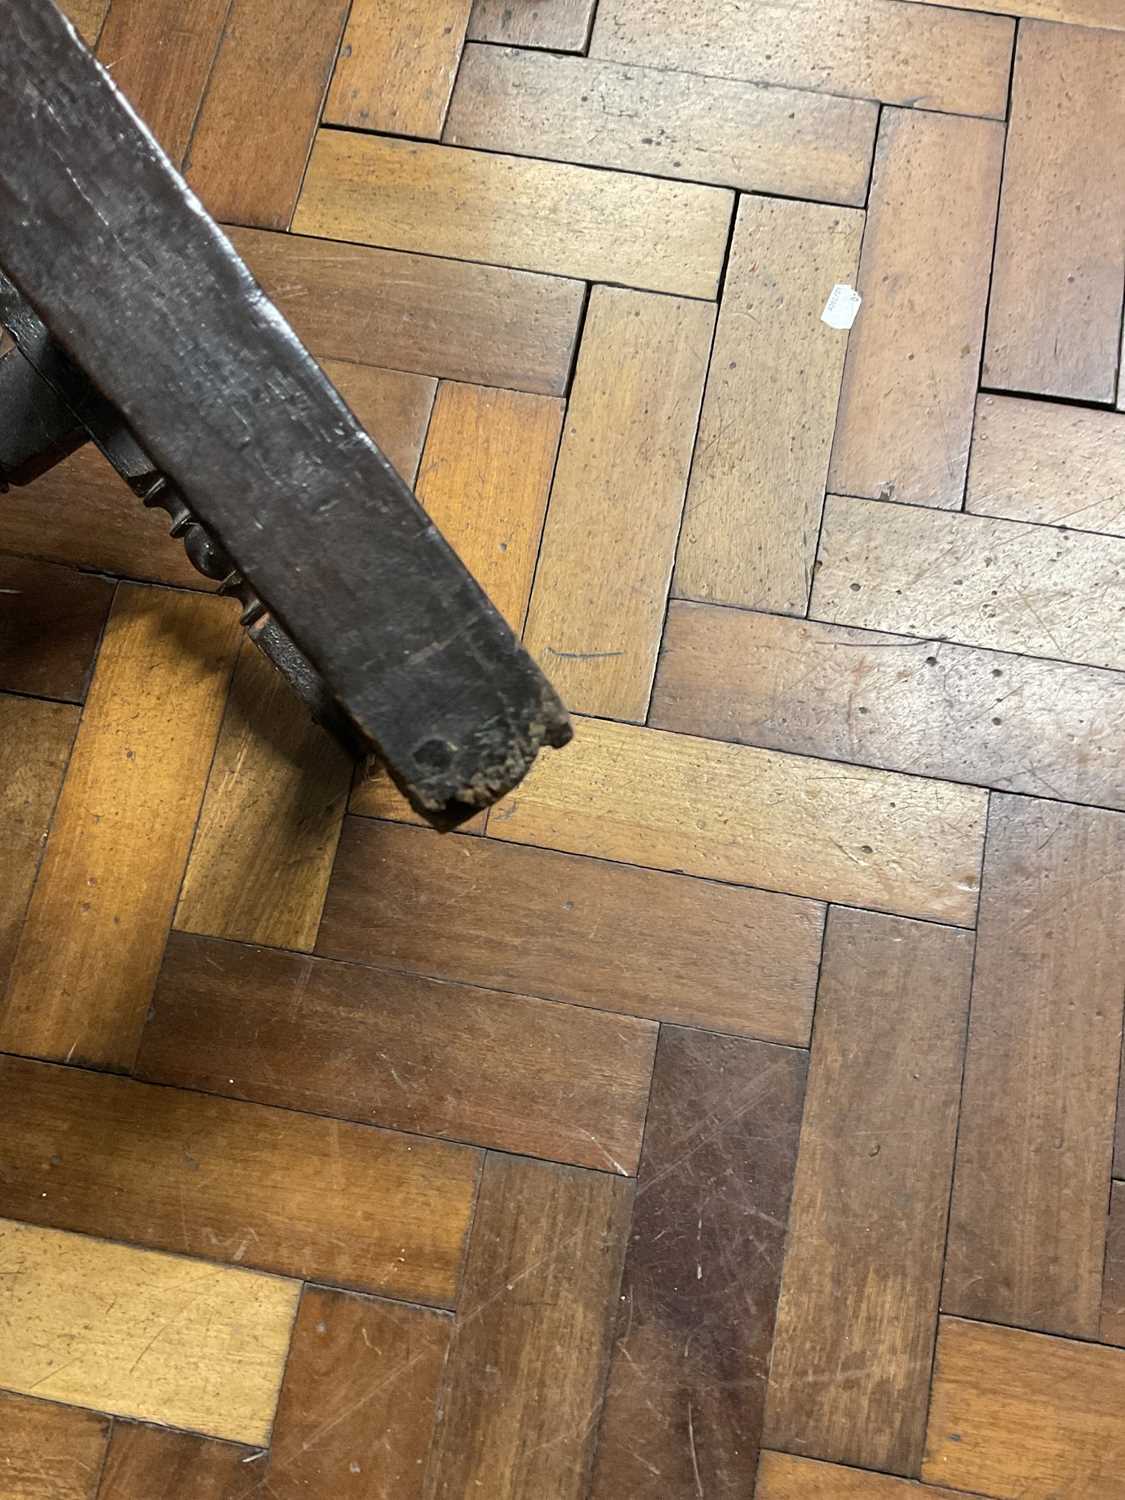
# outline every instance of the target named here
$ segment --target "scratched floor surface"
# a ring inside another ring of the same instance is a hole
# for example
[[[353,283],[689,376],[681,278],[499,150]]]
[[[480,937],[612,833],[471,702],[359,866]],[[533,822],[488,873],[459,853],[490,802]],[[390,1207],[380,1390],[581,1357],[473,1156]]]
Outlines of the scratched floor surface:
[[[1115,1145],[1125,966],[1125,392],[1120,380],[1125,244],[1125,0],[261,0],[71,0],[80,29],[575,711],[578,737],[488,817],[443,838],[418,825],[385,782],[358,784],[171,542],[89,450],[0,503],[0,757],[6,833],[0,904],[0,1500],[952,1500],[1105,1500],[1125,1496],[1125,1131]]]

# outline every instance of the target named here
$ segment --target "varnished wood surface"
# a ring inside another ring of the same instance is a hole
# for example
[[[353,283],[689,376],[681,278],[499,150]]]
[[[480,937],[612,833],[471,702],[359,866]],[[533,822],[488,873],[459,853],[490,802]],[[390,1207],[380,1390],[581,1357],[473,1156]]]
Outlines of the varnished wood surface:
[[[831,912],[818,997],[816,1047],[809,1080],[771,1369],[765,1441],[773,1448],[904,1474],[916,1473],[922,1451],[953,1159],[973,945],[968,933],[863,913]]]
[[[912,110],[887,109],[882,112],[858,281],[864,305],[850,338],[828,484],[835,492],[959,510],[963,497],[984,328],[1004,138],[1003,125]],[[957,175],[948,173],[949,160],[958,161]]]
[[[784,1233],[796,1156],[806,1067],[803,1053],[671,1027],[663,1032],[656,1067],[591,1496],[593,1500],[699,1492],[723,1498],[745,1496],[752,1482],[763,1413],[774,1310],[781,1273]],[[742,1309],[732,1328],[730,1307]]]
[[[317,138],[292,227],[299,234],[358,241],[386,248],[613,283],[700,298],[715,297],[733,200],[726,190],[629,174],[600,172],[587,168],[343,132],[321,131]]]
[[[172,938],[138,1061],[138,1073],[150,1079],[284,1106],[325,1112],[347,1098],[350,1118],[430,1136],[454,1138],[624,1173],[636,1171],[656,1031],[649,1023],[519,996],[488,991],[209,940]],[[507,1056],[518,1048],[522,1061],[519,1093],[507,1077]],[[232,1080],[230,1056],[241,1057]]]
[[[1125,1351],[984,1324],[944,1318],[940,1325],[926,1456],[921,1474],[928,1483],[947,1483],[959,1490],[974,1488],[999,1500],[1052,1500],[1060,1494],[1108,1500],[1120,1494],[1125,1441],[1119,1417],[1125,1382]]]
[[[372,360],[391,369],[557,395],[565,390],[584,297],[583,287],[574,281],[435,257],[408,255],[331,241],[246,230],[231,233],[236,248],[314,356],[363,363]]]
[[[111,1423],[106,1418],[87,1411],[39,1399],[0,1392],[0,1480],[11,1500],[96,1500]]]
[[[465,50],[443,137],[447,143],[638,171],[749,190],[856,205],[864,201],[878,111],[870,103],[733,81],[529,51],[472,45]]]
[[[999,796],[992,801],[986,857],[943,1304],[952,1313],[1051,1332],[1098,1337],[1125,976],[1125,958],[1115,920],[1125,907],[1125,818],[1120,814]]]
[[[235,611],[89,445],[0,505],[0,1500],[1123,1500],[1125,1081],[1122,1072],[1125,750],[1125,378],[1121,363],[1123,109],[1120,0],[352,0],[66,0],[69,13],[190,178],[350,408],[577,710],[578,737],[495,810],[442,837],[423,827],[380,767],[354,772],[239,634]],[[92,306],[121,278],[100,262],[86,268]],[[832,312],[858,287],[850,329]]]
[[[822,906],[777,894],[493,841],[450,838],[348,818],[345,826],[318,941],[318,953],[372,963],[631,1014],[801,1045],[808,1043],[823,924]]]
[[[489,837],[671,870],[820,899],[835,900],[970,925],[974,921],[985,808],[983,795],[971,790],[760,751],[596,719],[582,719],[565,765],[542,759],[517,792],[492,811]],[[631,791],[644,777],[649,788],[637,805]]]
[[[673,583],[674,595],[799,614],[806,610],[848,335],[821,321],[826,299],[832,285],[854,283],[863,227],[862,214],[811,204],[743,197],[738,211]]]
[[[714,326],[714,310],[696,302],[619,289],[597,288],[592,295],[568,408],[525,633],[526,644],[573,710],[640,722],[646,716]],[[590,558],[589,538],[596,526],[602,538],[597,558]]]
[[[299,1289],[297,1282],[228,1266],[216,1266],[5,1219],[0,1221],[0,1267],[6,1335],[0,1354],[0,1387],[138,1418],[154,1418],[221,1437],[262,1444],[268,1436]]]
[[[983,376],[991,388],[1110,403],[1114,401],[1125,279],[1125,35],[1029,20],[1021,23],[1014,65],[1011,118],[1001,199]],[[1061,221],[1069,226],[1064,236],[1050,232]]]
[[[921,639],[746,611],[672,602],[649,720],[656,727],[1039,796],[1125,809],[1125,678],[1119,673],[956,645],[938,638]]]

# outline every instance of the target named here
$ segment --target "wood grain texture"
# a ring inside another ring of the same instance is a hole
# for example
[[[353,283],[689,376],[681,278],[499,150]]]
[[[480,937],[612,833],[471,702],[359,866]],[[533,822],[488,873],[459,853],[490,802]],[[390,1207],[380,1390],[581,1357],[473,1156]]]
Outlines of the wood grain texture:
[[[27,558],[0,556],[0,689],[74,702],[82,702],[112,597],[112,586],[105,580]]]
[[[915,1475],[922,1456],[954,1152],[973,949],[971,934],[859,912],[832,911],[828,922],[810,1073],[770,1376],[766,1445],[814,1457]]]
[[[466,32],[472,0],[429,0],[422,6],[411,0],[354,0],[324,113],[326,123],[421,138],[440,136]]]
[[[755,1500],[965,1500],[965,1492],[922,1485],[910,1480],[776,1452],[763,1452],[759,1467]]]
[[[456,383],[442,383],[437,396],[417,486],[418,497],[425,510],[516,633],[522,630],[535,568],[565,406],[559,399]]]
[[[188,151],[184,172],[212,216],[233,223],[283,230],[289,227],[348,12],[348,0],[291,0],[280,9],[270,0],[232,0],[222,39]]]
[[[90,48],[94,48],[109,6],[109,0],[66,0],[60,7],[75,26],[82,38]]]
[[[805,1081],[805,1054],[760,1043],[670,1027],[661,1036],[590,1500],[644,1500],[703,1493],[717,1500],[744,1500],[753,1484]]]
[[[523,784],[490,818],[488,836],[812,897],[880,908],[969,925],[974,921],[980,852],[984,825],[984,794],[967,789],[598,720],[578,720],[576,739],[563,758],[541,758]]]
[[[1125,539],[877,502],[828,498],[809,615],[830,622],[917,636],[936,636],[967,644],[1115,669],[1125,668],[1125,613],[1106,608],[1103,601],[1116,597],[1125,581]]]
[[[110,1426],[109,1420],[96,1414],[42,1400],[3,1392],[0,1396],[0,1489],[8,1500],[95,1500]]]
[[[1125,1434],[1119,1417],[1125,1395],[1125,1352],[1006,1328],[942,1319],[939,1333],[932,1405],[922,1477],[928,1483],[946,1483],[958,1491],[972,1489],[1001,1500],[1050,1500],[1070,1495],[1088,1500],[1117,1500],[1125,1459]]]
[[[423,374],[554,395],[565,392],[586,291],[580,282],[505,269],[252,230],[233,231],[233,244],[315,357],[368,362]]]
[[[384,766],[373,762],[356,771],[348,804],[348,811],[354,815],[409,824],[419,827],[428,826],[423,818],[414,811],[406,799],[394,784]],[[487,812],[482,812],[460,826],[457,831],[463,834],[482,835],[487,822]]]
[[[674,594],[803,614],[806,608],[848,335],[825,325],[820,317],[833,284],[854,282],[863,225],[863,214],[814,204],[742,198],[738,212],[673,582]]]
[[[921,639],[675,601],[670,608],[649,721],[654,727],[1022,793],[1125,809],[1125,676],[1105,671]]]
[[[260,1472],[261,1450],[190,1433],[118,1420],[115,1424],[97,1500],[150,1500],[163,1493],[181,1500],[248,1500],[257,1493],[254,1482]]]
[[[1042,21],[1063,23],[1096,28],[1125,30],[1125,15],[1117,0],[921,0],[921,3],[936,4],[957,9],[983,11]]]
[[[632,1185],[608,1175],[490,1155],[486,1159],[462,1295],[451,1345],[426,1490],[426,1500],[457,1500],[478,1493],[496,1500],[583,1500],[604,1376],[633,1191]]]
[[[438,383],[432,378],[333,359],[324,359],[321,366],[352,411],[402,477],[413,487]]]
[[[936,110],[997,117],[1004,116],[1014,26],[1010,20],[903,8],[893,0],[806,0],[782,8],[746,8],[734,0],[712,0],[686,7],[669,0],[600,0],[590,48],[591,56],[635,64],[650,63],[697,73],[780,84]]]
[[[4,858],[0,865],[0,995],[4,990],[12,960],[16,952],[26,909],[31,896],[79,718],[78,710],[70,705],[0,696],[0,824],[4,831]]]
[[[1012,107],[998,225],[983,378],[985,386],[1110,403],[1114,402],[1125,282],[1125,35],[1029,20],[1021,23],[1013,78]]]
[[[0,1286],[6,1332],[0,1351],[0,1383],[10,1389],[251,1443],[263,1443],[268,1436],[299,1292],[297,1282],[225,1266],[216,1266],[5,1219],[0,1221]]]
[[[525,633],[525,642],[571,710],[640,721],[645,717],[655,669],[714,325],[714,308],[699,303],[614,288],[596,287],[592,293],[561,445]]]
[[[332,737],[316,724],[282,676],[251,642],[243,641],[176,910],[175,925],[183,930],[295,949],[310,949],[314,944],[351,780],[352,762]]]
[[[452,1319],[429,1310],[311,1286],[304,1291],[279,1402],[264,1490],[274,1500],[304,1500],[313,1495],[330,1495],[337,1500],[421,1500],[426,1457],[434,1423],[436,1404]]]
[[[123,1068],[132,1062],[185,867],[237,649],[238,615],[229,602],[187,593],[125,587],[117,593],[10,976],[6,1005],[0,1018],[0,1044],[7,1050]]]
[[[993,797],[987,839],[972,1008],[943,1299],[944,1311],[1059,1333],[1098,1337],[1125,978],[1125,954],[1117,936],[1125,903],[1125,817],[1119,814],[1007,797]]]
[[[457,838],[347,818],[317,947],[324,954],[633,1014],[804,1046],[808,1042],[823,924],[821,905],[784,896],[487,840]]]
[[[656,1037],[651,1023],[550,1002],[215,941],[172,936],[138,1064],[139,1074],[152,1080],[358,1120],[617,1172],[634,1172],[639,1153]]]
[[[978,400],[965,508],[981,514],[1125,536],[1125,416],[1087,408],[994,395],[980,395]]]
[[[0,545],[4,550],[128,578],[159,582],[197,590],[212,591],[216,585],[196,571],[188,559],[181,541],[168,536],[168,517],[163,511],[145,509],[93,445],[89,443],[28,486],[9,490],[0,506]]]
[[[1125,1346],[1125,1185],[1115,1182],[1112,1186],[1106,1246],[1099,1337],[1102,1342]]]
[[[874,103],[579,58],[470,44],[463,57],[443,138],[448,143],[614,168],[756,191],[862,206],[865,199],[878,112]]]
[[[733,197],[727,190],[581,167],[337,131],[318,133],[292,227],[299,233],[572,277],[613,282],[686,296],[714,298],[725,250]]]
[[[857,286],[864,301],[849,341],[828,487],[841,493],[959,509],[963,499],[988,294],[996,210],[1005,137],[1003,124],[898,109],[882,113]]]
[[[98,41],[97,56],[176,166],[182,165],[219,45],[231,0],[196,0],[188,7],[179,0],[112,0]]]
[[[473,1192],[477,1155],[467,1149],[301,1114],[161,1088],[114,1077],[12,1058],[0,1058],[0,1083],[6,1126],[0,1149],[7,1212],[26,1220],[89,1234],[109,1234],[136,1244],[440,1304],[453,1302]]]
[[[580,52],[585,48],[597,0],[475,0],[467,34],[475,40],[509,44],[514,47],[545,48],[562,51]]]

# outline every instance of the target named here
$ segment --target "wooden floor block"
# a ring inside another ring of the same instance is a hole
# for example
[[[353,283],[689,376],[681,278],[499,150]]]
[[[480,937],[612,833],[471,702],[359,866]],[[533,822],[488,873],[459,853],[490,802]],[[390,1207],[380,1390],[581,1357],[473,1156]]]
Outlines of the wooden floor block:
[[[164,1428],[117,1420],[115,1424],[97,1500],[152,1500],[159,1495],[175,1496],[179,1500],[249,1500],[258,1494],[256,1483],[264,1456],[261,1449]]]
[[[597,13],[589,55],[631,64],[650,64],[696,73],[780,84],[956,113],[1004,116],[1014,23],[997,17],[958,15],[919,9],[904,10],[896,0],[816,0],[783,8],[743,7],[716,0],[684,6],[673,0],[602,0]]]
[[[232,0],[218,51],[185,163],[188,181],[214,217],[233,223],[283,230],[289,228],[348,11],[348,0],[290,0],[280,9],[270,0]]]
[[[632,1014],[802,1046],[809,1040],[824,910],[818,903],[489,840],[463,839],[348,818],[331,883],[317,950],[328,955]]]
[[[809,615],[814,619],[923,637],[932,636],[983,647],[1121,670],[1125,668],[1125,613],[1106,605],[1125,585],[1125,539],[877,502],[829,497]]]
[[[498,1500],[584,1500],[597,1410],[601,1397],[632,1196],[632,1185],[608,1175],[490,1155],[486,1160],[461,1301],[449,1355],[426,1492],[427,1500],[461,1500],[476,1493]]]
[[[1099,1338],[1106,1343],[1125,1345],[1125,1185],[1116,1181],[1112,1186],[1103,1283]]]
[[[475,40],[509,44],[516,47],[534,47],[565,51],[582,51],[586,45],[591,21],[597,0],[521,0],[515,5],[509,0],[475,0],[469,24],[469,36]]]
[[[231,0],[197,0],[187,9],[179,0],[112,0],[98,39],[97,56],[176,166],[182,165],[228,15]]]
[[[726,190],[653,178],[338,131],[319,132],[292,227],[298,233],[589,280],[607,281],[685,296],[714,298],[724,258],[733,197]]]
[[[88,444],[25,487],[11,488],[0,506],[0,549],[127,578],[155,581],[203,591],[214,591],[215,584],[201,575],[189,561],[182,542],[168,535],[169,518],[163,510],[147,510],[92,444]]]
[[[571,710],[639,721],[646,716],[659,647],[714,324],[714,309],[696,302],[614,288],[593,289],[566,420],[527,622],[525,642]]]
[[[88,47],[94,49],[109,6],[109,0],[65,0],[60,8],[76,28],[79,34]]]
[[[1125,416],[1081,407],[996,395],[978,396],[966,508],[980,514],[1125,536]]]
[[[929,1484],[946,1484],[958,1491],[973,1490],[1000,1500],[1057,1500],[1063,1496],[1086,1500],[1119,1500],[1125,1466],[1125,1431],[1119,1418],[1125,1396],[1125,1352],[989,1325],[943,1318],[939,1332],[933,1396],[922,1477]]]
[[[448,382],[439,389],[418,482],[418,498],[432,520],[517,634],[522,631],[536,565],[565,406],[560,399]]]
[[[1125,35],[1025,20],[1020,26],[1013,77],[1012,104],[999,217],[982,384],[993,388],[1111,403],[1115,400],[1125,278]],[[1066,235],[1057,233],[1061,221],[1069,225]]]
[[[0,1057],[0,1091],[5,1129],[0,1145],[5,1210],[32,1223],[115,1237],[141,1245],[442,1305],[453,1303],[474,1191],[477,1154],[467,1149],[333,1120],[149,1085],[76,1069]]]
[[[966,1500],[965,1494],[871,1471],[846,1467],[781,1453],[767,1452],[762,1454],[754,1500]]]
[[[826,326],[821,316],[832,285],[854,283],[863,226],[862,213],[812,204],[743,197],[736,222],[673,583],[676,595],[802,614],[806,610],[848,334]]]
[[[956,1172],[942,1306],[948,1313],[1093,1338],[1098,1336],[1125,982],[1125,953],[1119,939],[1120,914],[1125,907],[1125,818],[1120,814],[1007,797],[994,797],[990,813]]]
[[[252,230],[232,232],[234,245],[316,358],[331,357],[452,379],[555,395],[565,392],[586,291],[580,282],[507,269]]]
[[[420,1308],[310,1286],[302,1297],[277,1413],[263,1491],[272,1500],[306,1500],[313,1495],[331,1495],[334,1500],[422,1500],[426,1459],[435,1419],[437,1399],[452,1321],[447,1315]]]
[[[833,910],[829,916],[805,1111],[770,1376],[766,1445],[828,1460],[914,1475],[921,1463],[953,1163],[973,947],[970,934],[863,913]]]
[[[163,590],[122,587],[117,593],[11,973],[0,1025],[0,1045],[6,1050],[125,1069],[131,1064],[184,871],[238,644],[238,614],[229,601]]]
[[[354,0],[323,116],[325,123],[423,138],[440,136],[465,37],[472,0],[429,0],[420,6],[415,0]]]
[[[597,720],[579,720],[576,739],[562,757],[541,757],[524,783],[489,818],[490,837],[825,899],[970,925],[974,920],[984,813],[984,794],[943,784]]]
[[[314,945],[351,781],[353,762],[312,716],[271,662],[248,640],[242,644],[175,916],[175,925],[183,930],[301,950]]]
[[[360,1121],[631,1174],[638,1160],[656,1037],[652,1024],[556,1003],[214,941],[172,937],[137,1069],[148,1079],[285,1106],[341,1114]]]
[[[1125,675],[924,639],[675,601],[670,608],[649,721],[654,727],[1039,796],[1125,809]]]
[[[340,394],[398,473],[413,487],[416,478],[420,456],[434,405],[437,383],[433,378],[333,359],[324,359],[321,366]]]
[[[32,559],[0,555],[0,689],[78,703],[82,702],[114,591],[108,581]]]
[[[624,1495],[749,1496],[753,1484],[804,1089],[806,1060],[802,1052],[676,1028],[662,1031],[637,1193],[590,1500],[617,1500]]]
[[[926,3],[967,10],[983,11],[1029,19],[1108,29],[1125,29],[1125,14],[1117,0],[922,0]]]
[[[0,824],[4,833],[4,858],[0,866],[0,996],[4,991],[10,966],[17,949],[25,914],[33,889],[78,722],[78,710],[71,705],[18,698],[0,695]]]
[[[96,1414],[42,1400],[3,1392],[0,1398],[0,1492],[12,1500],[98,1500],[99,1483],[110,1426],[107,1418]]]
[[[8,1220],[0,1220],[0,1294],[6,1331],[0,1351],[0,1385],[12,1390],[251,1443],[265,1443],[272,1420],[299,1291],[297,1282],[225,1266],[216,1266]]]
[[[864,301],[850,338],[828,484],[838,493],[959,509],[963,500],[986,311],[1004,137],[1002,124],[910,110],[883,110],[857,287]]]
[[[537,52],[472,45],[465,50],[443,138],[447,143],[567,161],[842,204],[862,205],[865,200],[878,111],[873,103],[805,92]]]

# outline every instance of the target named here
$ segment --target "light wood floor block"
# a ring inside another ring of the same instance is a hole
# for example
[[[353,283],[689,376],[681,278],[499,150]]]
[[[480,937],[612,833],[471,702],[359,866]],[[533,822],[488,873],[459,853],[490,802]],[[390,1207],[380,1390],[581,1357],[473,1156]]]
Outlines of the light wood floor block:
[[[732,194],[722,189],[413,142],[334,131],[319,132],[292,228],[299,234],[356,241],[375,246],[631,286],[698,298],[714,298],[724,257],[732,204]]]
[[[299,1283],[226,1266],[218,1266],[3,1219],[0,1223],[0,1294],[6,1331],[0,1350],[0,1384],[10,1389],[251,1443],[265,1442],[272,1420],[299,1292]]]
[[[490,817],[488,836],[787,892],[969,925],[974,922],[985,796],[974,790],[598,720],[581,720],[565,757],[541,757],[529,777]]]

